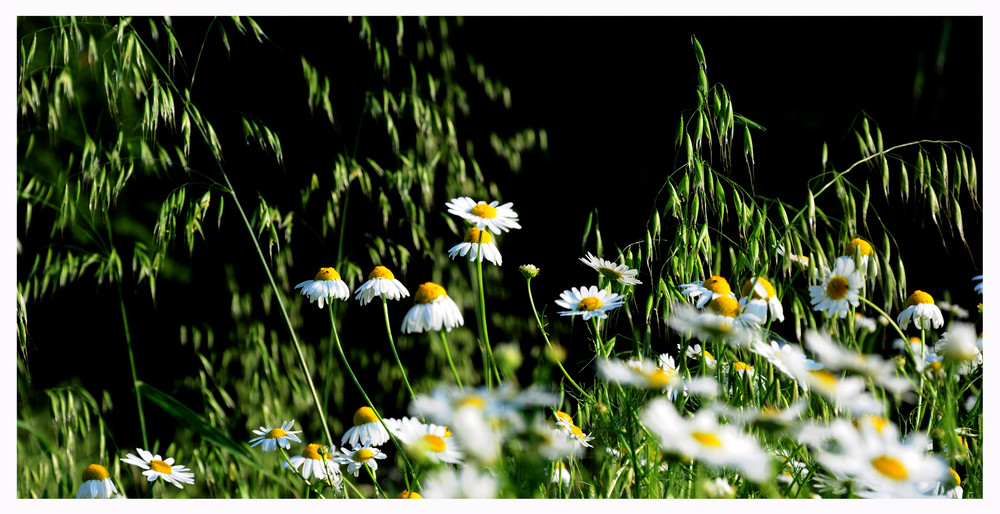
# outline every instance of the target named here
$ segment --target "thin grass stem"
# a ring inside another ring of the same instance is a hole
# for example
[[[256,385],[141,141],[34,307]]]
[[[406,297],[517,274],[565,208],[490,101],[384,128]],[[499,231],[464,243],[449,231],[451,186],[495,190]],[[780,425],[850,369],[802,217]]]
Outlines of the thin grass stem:
[[[392,334],[389,318],[386,295],[383,293],[381,297],[383,308],[386,330],[392,351],[398,366],[402,375],[403,380],[411,399],[415,399],[415,396],[409,382],[404,368],[398,355]]]

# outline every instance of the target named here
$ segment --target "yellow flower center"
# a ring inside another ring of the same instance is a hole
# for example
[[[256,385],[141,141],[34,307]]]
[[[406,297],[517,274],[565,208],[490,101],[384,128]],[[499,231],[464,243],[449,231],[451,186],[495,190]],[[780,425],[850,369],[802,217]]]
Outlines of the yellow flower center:
[[[555,411],[555,415],[558,421],[564,421],[570,425],[574,425],[574,422],[570,415],[564,412],[560,411]]]
[[[717,314],[733,318],[737,317],[740,313],[740,308],[737,300],[728,296],[721,296],[710,301],[708,304],[709,309]]]
[[[754,370],[753,366],[741,361],[737,361],[733,366],[735,371],[746,371],[753,372]]]
[[[355,462],[361,463],[365,462],[373,457],[373,452],[366,448],[355,451],[351,458]]]
[[[396,498],[405,499],[422,499],[422,497],[419,493],[407,490],[402,491]]]
[[[172,467],[163,461],[154,459],[149,463],[150,469],[165,474],[171,474]]]
[[[720,276],[716,275],[702,282],[703,287],[708,290],[721,295],[727,295],[731,292],[731,288],[726,279]]]
[[[367,406],[363,406],[357,410],[353,417],[354,426],[358,426],[378,421],[378,418],[373,410]]]
[[[287,435],[287,432],[279,428],[275,428],[268,432],[265,436],[266,439],[278,439]]]
[[[953,468],[949,467],[948,470],[950,473],[955,484],[955,488],[961,485],[961,481],[960,477],[956,471]]]
[[[614,269],[605,267],[599,267],[598,270],[602,275],[609,279],[614,280],[619,280],[623,278],[623,274],[619,272]]]
[[[934,304],[934,300],[932,296],[922,291],[918,290],[910,295],[905,304],[904,308],[912,306],[919,304]]]
[[[718,437],[713,434],[699,431],[691,432],[691,436],[698,442],[704,446],[713,447],[720,447],[722,444]]]
[[[832,386],[837,384],[838,380],[833,374],[828,371],[824,370],[809,370],[810,374],[824,384],[828,386]]]
[[[661,368],[658,368],[653,372],[645,376],[653,387],[662,387],[668,385],[672,382],[674,376],[676,376],[676,372],[672,370],[668,372]]]
[[[443,426],[443,427],[445,430],[444,435],[441,437],[447,438],[452,436],[452,432],[450,430],[447,426]]]
[[[909,342],[912,343],[921,343],[922,345],[922,341],[920,337],[918,336],[910,336],[909,338]]]
[[[873,252],[873,248],[869,243],[859,238],[855,238],[848,243],[845,250],[845,255],[849,256],[853,256],[856,250],[860,247],[860,254],[863,256],[868,256]]]
[[[493,207],[485,203],[480,203],[473,207],[470,211],[471,214],[478,216],[482,218],[494,218],[497,214],[497,210]]]
[[[302,457],[315,460],[320,460],[324,458],[324,455],[321,453],[322,445],[313,443],[312,444],[308,444],[301,454]],[[332,458],[332,455],[326,453],[326,458],[328,459]]]
[[[84,482],[92,480],[104,480],[109,478],[109,474],[107,470],[104,466],[97,464],[91,464],[84,470],[82,478]]]
[[[706,360],[714,360],[714,357],[707,349],[703,351]]]
[[[867,417],[877,432],[881,434],[883,430],[887,423],[886,419],[879,416],[872,415]]]
[[[481,397],[472,395],[474,396],[467,396],[459,400],[456,404],[456,408],[459,408],[469,406],[475,407],[481,409],[485,406],[485,400]]]
[[[433,434],[427,434],[420,437],[420,442],[423,447],[431,452],[438,453],[444,452],[446,448],[446,442],[440,437]]]
[[[577,310],[582,311],[593,311],[603,306],[602,302],[596,297],[587,297],[580,300],[578,306]]]
[[[486,244],[494,241],[488,230],[480,230],[474,227],[473,227],[465,234],[463,242],[469,243],[480,243],[480,237],[482,237],[481,243]]]
[[[390,280],[394,279],[393,273],[387,268],[383,266],[376,266],[369,274],[367,278],[369,280],[376,278],[382,278]]]
[[[942,370],[942,363],[940,362],[933,362],[928,365],[928,367],[930,372],[938,372]]]
[[[846,278],[839,276],[834,276],[829,281],[826,289],[828,297],[835,300],[839,300],[846,297],[849,289],[849,282]]]
[[[444,288],[432,282],[425,282],[419,286],[414,296],[414,300],[415,304],[426,304],[441,296],[443,296],[447,294]]]
[[[872,459],[871,463],[874,468],[885,476],[895,480],[905,480],[908,475],[907,471],[903,464],[898,460],[892,457],[885,455]]]
[[[757,277],[757,280],[752,279],[747,281],[743,286],[741,290],[741,297],[749,297],[751,292],[754,288],[755,281],[762,286],[763,286],[768,296],[762,297],[755,291],[753,291],[753,299],[764,299],[776,296],[774,286],[768,281],[762,277]]]
[[[575,425],[571,425],[570,430],[574,436],[578,438],[582,438],[583,434],[582,429]]]
[[[341,278],[340,274],[332,267],[324,267],[319,270],[314,279],[314,280],[319,281],[337,280]]]

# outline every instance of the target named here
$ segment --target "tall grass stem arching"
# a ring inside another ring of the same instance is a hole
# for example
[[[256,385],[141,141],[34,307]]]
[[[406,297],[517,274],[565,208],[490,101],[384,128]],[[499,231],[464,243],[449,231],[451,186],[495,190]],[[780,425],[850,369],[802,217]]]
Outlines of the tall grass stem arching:
[[[128,322],[126,309],[122,293],[121,282],[120,279],[117,283],[125,337],[133,383],[133,388],[135,391],[140,427],[144,448],[149,447],[141,396],[139,389],[139,383],[136,370]]]
[[[448,342],[445,334],[445,330],[443,329],[438,331],[445,353],[449,366],[459,388],[464,389],[462,385],[461,380],[453,363],[450,351]]]
[[[387,301],[385,293],[381,293],[381,297],[383,308],[386,330],[392,351],[403,378],[404,383],[410,396],[411,400],[415,399],[415,396],[409,382],[404,368],[398,355],[392,334],[389,319]]]
[[[529,300],[536,322],[549,350],[552,351],[552,346],[540,318],[534,303],[531,288],[531,277],[526,277],[526,281]],[[595,399],[578,385],[568,373],[558,359],[553,359],[562,372],[566,379],[585,397],[593,404],[597,403]]]

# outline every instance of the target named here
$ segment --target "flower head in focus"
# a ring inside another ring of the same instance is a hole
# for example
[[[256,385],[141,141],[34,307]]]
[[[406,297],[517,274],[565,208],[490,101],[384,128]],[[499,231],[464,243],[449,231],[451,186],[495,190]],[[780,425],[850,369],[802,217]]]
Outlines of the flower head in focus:
[[[376,266],[368,276],[368,280],[356,289],[355,299],[360,301],[361,305],[366,305],[375,298],[385,295],[388,300],[398,300],[409,295],[408,291],[402,283],[394,277],[393,273],[389,269],[384,266]]]
[[[309,280],[302,282],[295,286],[295,289],[301,289],[301,293],[309,298],[310,304],[314,301],[318,301],[318,307],[322,308],[325,302],[330,298],[337,298],[343,300],[348,300],[350,293],[349,289],[335,268],[331,267],[323,267],[317,274],[313,280]]]

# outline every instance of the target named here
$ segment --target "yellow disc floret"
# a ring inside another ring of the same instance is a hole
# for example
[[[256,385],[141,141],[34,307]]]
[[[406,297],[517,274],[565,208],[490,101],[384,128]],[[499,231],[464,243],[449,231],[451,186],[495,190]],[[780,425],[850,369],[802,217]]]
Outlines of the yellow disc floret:
[[[757,291],[753,291],[753,299],[765,299],[773,297],[776,295],[773,285],[768,281],[762,277],[758,277],[755,279],[748,280],[743,286],[741,290],[741,297],[749,297],[751,292],[754,288],[754,284],[755,282],[759,284],[766,290],[766,297],[761,297]]]
[[[599,267],[597,271],[605,277],[612,280],[620,280],[623,278],[623,274],[619,272],[612,268],[604,267]]]
[[[104,480],[109,478],[109,474],[107,470],[104,466],[97,464],[91,464],[84,470],[82,478],[84,482],[92,480]]]
[[[150,469],[165,474],[171,474],[172,470],[171,466],[163,461],[154,459],[149,463]]]
[[[363,406],[357,410],[353,417],[354,426],[358,426],[370,423],[377,422],[378,418],[373,410],[367,406]]]
[[[387,268],[383,266],[376,266],[369,274],[367,278],[369,280],[376,278],[382,278],[390,280],[394,279],[393,273]]]
[[[912,306],[919,304],[934,304],[934,300],[932,296],[922,291],[918,290],[911,294],[908,298],[905,304],[904,308]]]
[[[414,302],[417,304],[426,304],[438,298],[447,294],[444,288],[432,282],[425,282],[419,286],[414,296]]]
[[[464,237],[463,242],[468,243],[480,243],[485,244],[490,243],[494,240],[488,230],[480,230],[474,227],[471,227]],[[480,237],[482,238],[480,242]]]
[[[340,274],[332,267],[322,267],[319,271],[313,280],[320,281],[336,280],[341,279]]]
[[[363,448],[354,452],[351,458],[354,462],[362,463],[367,461],[373,458],[373,452],[369,449]]]
[[[696,432],[691,432],[691,436],[698,442],[704,446],[713,447],[720,447],[722,444],[719,438],[713,434],[705,432],[694,431]]]
[[[399,494],[396,498],[403,499],[422,499],[422,496],[418,493],[413,491],[405,490]]]
[[[828,386],[835,386],[838,382],[838,378],[828,371],[820,369],[821,370],[808,370],[812,377],[818,380],[822,383]]]
[[[483,409],[485,405],[485,401],[482,397],[474,395],[470,395],[462,398],[456,402],[455,406],[458,408],[469,406],[478,408]]]
[[[570,425],[574,425],[574,421],[570,415],[564,412],[560,411],[555,411],[555,415],[558,421],[564,421]]]
[[[493,218],[497,216],[497,210],[493,207],[489,205],[484,203],[480,203],[473,207],[470,211],[471,214],[478,216],[482,218]]]
[[[603,305],[601,301],[596,297],[587,297],[580,300],[578,305],[577,310],[582,311],[592,311],[598,309]]]
[[[312,443],[308,444],[301,454],[302,457],[315,460],[321,460],[325,456],[320,452],[322,452],[323,446],[319,444]],[[331,454],[326,454],[326,458],[332,458]]]
[[[731,292],[731,288],[726,279],[720,276],[716,275],[704,281],[702,285],[706,289],[720,295],[727,295]]]
[[[746,371],[753,372],[754,370],[753,366],[741,361],[737,361],[739,362],[734,363],[733,368],[736,371]]]
[[[265,436],[266,439],[278,439],[283,437],[287,435],[286,431],[280,428],[275,428],[268,432]]]
[[[906,468],[900,461],[887,455],[881,455],[871,461],[872,466],[878,471],[885,476],[892,479],[901,481],[906,479],[908,475]]]
[[[712,300],[708,304],[708,308],[713,312],[717,314],[733,318],[739,316],[741,310],[737,300],[728,296],[722,296]]]
[[[847,296],[849,289],[849,282],[846,278],[839,276],[834,276],[829,281],[826,288],[827,296],[832,299],[837,300],[843,299]]]
[[[860,249],[860,254],[863,256],[869,256],[873,251],[872,245],[860,238],[855,238],[848,243],[845,250],[845,255],[849,256],[853,256],[856,250]]]
[[[433,434],[425,434],[420,439],[420,444],[429,451],[436,453],[444,452],[446,448],[446,444],[443,438]]]

